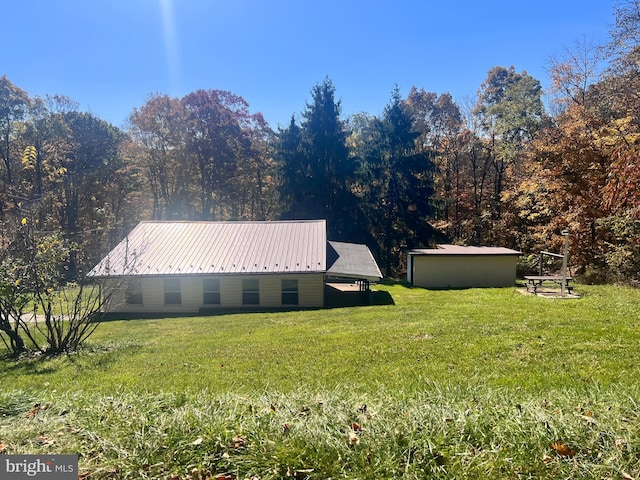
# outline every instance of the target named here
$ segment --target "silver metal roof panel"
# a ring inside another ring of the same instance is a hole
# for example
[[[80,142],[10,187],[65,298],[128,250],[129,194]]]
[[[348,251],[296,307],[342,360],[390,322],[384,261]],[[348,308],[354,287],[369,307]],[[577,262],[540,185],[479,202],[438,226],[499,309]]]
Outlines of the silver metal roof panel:
[[[88,275],[93,277],[135,275],[218,274],[309,272],[326,272],[326,220],[307,220],[302,221],[254,222],[188,222],[158,221],[140,222]]]

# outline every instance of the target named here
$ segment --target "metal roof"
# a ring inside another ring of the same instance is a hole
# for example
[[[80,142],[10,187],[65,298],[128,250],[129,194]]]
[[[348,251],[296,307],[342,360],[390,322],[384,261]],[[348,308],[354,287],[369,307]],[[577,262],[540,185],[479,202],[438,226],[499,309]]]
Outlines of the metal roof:
[[[327,248],[328,266],[327,274],[335,276],[351,278],[360,278],[372,281],[377,281],[381,279],[382,275],[376,262],[369,249],[366,245],[340,242],[328,241],[329,247]]]
[[[407,252],[408,255],[489,255],[521,255],[521,252],[507,248],[499,247],[473,246],[464,246],[443,244],[445,245],[439,245],[435,248],[421,249],[412,249]]]
[[[157,221],[141,222],[97,265],[88,274],[94,277],[130,275],[223,274],[306,272],[326,272],[326,220],[306,220],[302,221],[247,222],[189,222]]]

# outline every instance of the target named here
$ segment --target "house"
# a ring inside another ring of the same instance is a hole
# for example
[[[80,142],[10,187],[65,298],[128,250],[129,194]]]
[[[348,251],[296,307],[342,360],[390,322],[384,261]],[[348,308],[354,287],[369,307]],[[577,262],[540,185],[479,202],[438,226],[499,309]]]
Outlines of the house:
[[[108,308],[109,312],[150,313],[168,312],[187,313],[244,308],[253,309],[321,307],[325,305],[325,283],[328,278],[358,285],[368,293],[368,284],[381,278],[379,268],[366,245],[326,241],[326,220],[251,222],[247,221],[229,222],[150,221],[141,223],[90,271],[89,277],[107,286],[121,284]]]
[[[516,281],[516,266],[520,252],[506,248],[496,247],[483,247],[448,245],[440,245],[435,248],[419,249],[414,249],[407,251],[407,281],[415,286],[436,289],[453,288],[498,287],[514,286]]]

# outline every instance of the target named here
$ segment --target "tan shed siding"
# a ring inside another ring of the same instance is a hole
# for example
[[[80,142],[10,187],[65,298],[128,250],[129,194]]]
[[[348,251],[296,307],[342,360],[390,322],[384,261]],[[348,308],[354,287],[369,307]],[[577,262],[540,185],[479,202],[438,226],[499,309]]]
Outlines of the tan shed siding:
[[[513,256],[497,256],[492,258],[483,258],[477,259],[478,268],[471,270],[470,278],[473,285],[482,284],[488,287],[505,287],[514,286],[516,282],[516,275],[517,257]]]
[[[517,257],[509,255],[499,256],[486,255],[472,256],[461,256],[426,255],[426,256],[413,256],[412,281],[413,285],[428,288],[457,288],[480,287],[502,287],[515,285]]]
[[[458,288],[463,286],[464,276],[464,258],[460,257],[446,257],[440,256],[436,257],[421,256],[414,257],[413,268],[413,285],[429,288]]]

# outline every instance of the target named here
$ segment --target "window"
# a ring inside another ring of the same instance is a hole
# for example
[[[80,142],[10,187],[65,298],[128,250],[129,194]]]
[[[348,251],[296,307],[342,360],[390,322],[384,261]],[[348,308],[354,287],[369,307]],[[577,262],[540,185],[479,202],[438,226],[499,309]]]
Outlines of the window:
[[[259,305],[259,279],[242,279],[242,303],[245,305]]]
[[[217,278],[204,278],[203,281],[203,304],[208,305],[213,305],[221,303],[220,296],[220,280]]]
[[[164,297],[165,305],[181,305],[181,288],[180,279],[170,278],[172,279],[164,279]]]
[[[142,288],[141,279],[131,279],[126,282],[126,287],[125,296],[127,304],[135,304],[139,305],[143,304]]]
[[[298,280],[284,279],[281,282],[281,305],[298,305]]]

